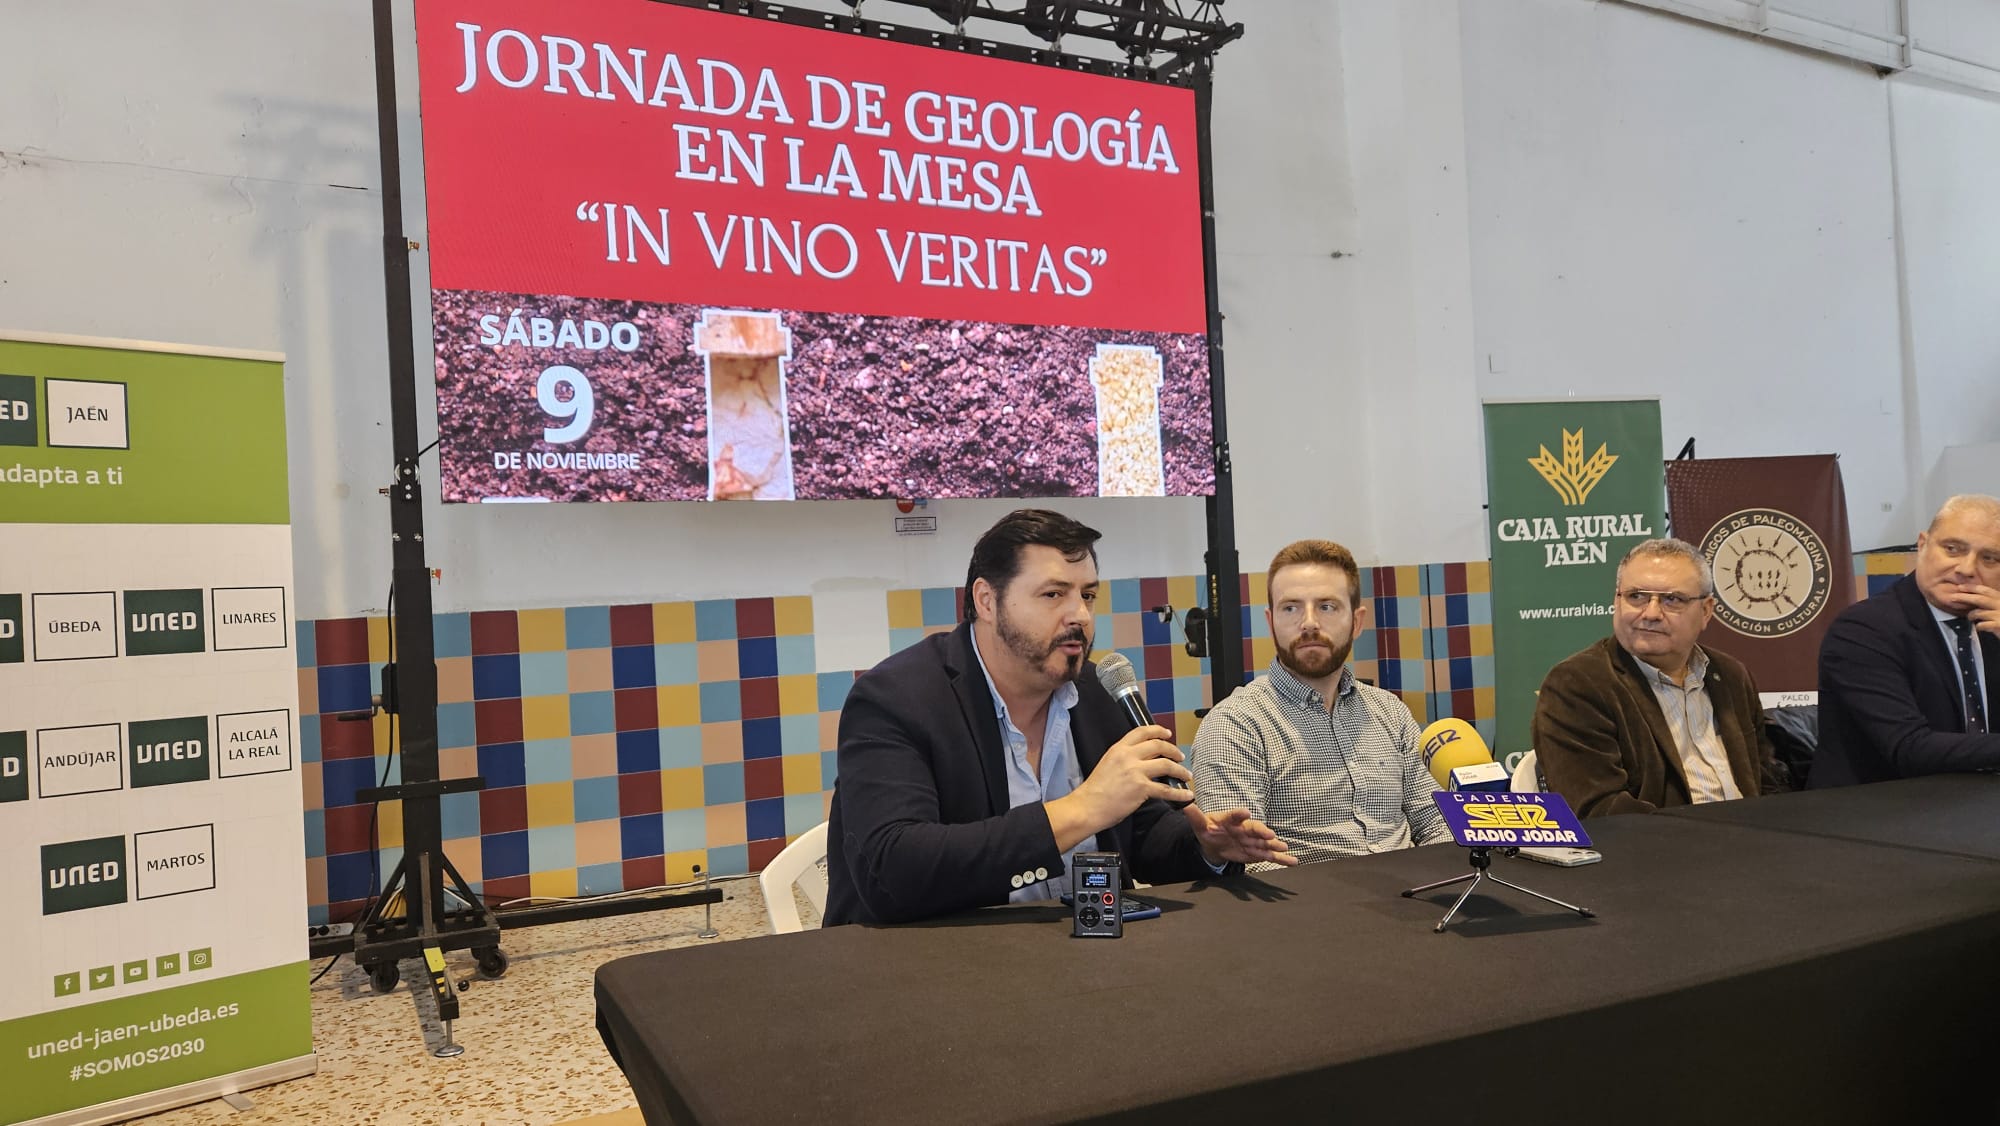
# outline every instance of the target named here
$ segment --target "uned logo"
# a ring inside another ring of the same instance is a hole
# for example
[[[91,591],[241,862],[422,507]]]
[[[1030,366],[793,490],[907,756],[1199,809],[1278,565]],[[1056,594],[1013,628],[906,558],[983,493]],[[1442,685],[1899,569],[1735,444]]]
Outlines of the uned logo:
[[[0,375],[0,446],[37,446],[39,442],[35,381],[33,377],[17,375]]]
[[[0,802],[14,802],[25,801],[29,799],[28,776],[27,740],[25,731],[0,731]]]
[[[1562,456],[1559,461],[1545,446],[1540,446],[1538,456],[1527,461],[1561,497],[1565,506],[1578,506],[1584,504],[1588,496],[1618,459],[1617,455],[1608,455],[1608,444],[1601,443],[1597,451],[1587,460],[1583,457],[1584,435],[1582,428],[1575,432],[1562,430]]]
[[[169,590],[129,590],[124,595],[126,652],[131,655],[203,652],[206,647],[202,589],[194,588]]]
[[[23,600],[21,594],[0,594],[0,664],[19,663],[24,660],[24,630],[22,624],[22,612]]]
[[[41,872],[42,914],[48,915],[123,903],[127,901],[127,873],[124,837],[113,836],[46,845],[41,847]]]
[[[164,719],[132,721],[129,725],[131,786],[139,788],[206,780],[210,777],[209,720],[205,715]]]

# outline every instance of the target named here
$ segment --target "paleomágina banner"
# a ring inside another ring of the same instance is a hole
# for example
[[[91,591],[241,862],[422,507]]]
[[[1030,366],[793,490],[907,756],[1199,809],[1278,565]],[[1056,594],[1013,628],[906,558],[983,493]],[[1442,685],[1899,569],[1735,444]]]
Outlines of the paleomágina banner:
[[[422,0],[416,7],[444,499],[619,500],[1205,494],[1213,491],[1206,300],[1193,91],[636,0],[557,6],[518,0]]]
[[[1699,547],[1711,562],[1716,589],[1716,614],[1698,641],[1743,661],[1763,693],[1816,693],[1819,643],[1833,620],[1854,598],[1854,580],[1844,488],[1835,454],[1778,457],[1675,460],[1665,467],[1670,509],[1677,535]]]
[[[1498,731],[1495,753],[1511,770],[1528,748],[1537,692],[1550,667],[1611,632],[1616,571],[1619,560],[1635,543],[1666,534],[1658,400],[1489,403],[1485,405]]]

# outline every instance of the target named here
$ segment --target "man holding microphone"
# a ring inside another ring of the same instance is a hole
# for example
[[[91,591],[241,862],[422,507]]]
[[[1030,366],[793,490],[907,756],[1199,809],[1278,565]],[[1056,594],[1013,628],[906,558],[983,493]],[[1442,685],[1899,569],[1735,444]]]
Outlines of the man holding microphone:
[[[975,544],[965,586],[965,622],[886,659],[856,681],[840,716],[837,781],[829,820],[827,925],[907,922],[1010,901],[1053,899],[1066,890],[1068,861],[1079,851],[1118,851],[1135,878],[1158,884],[1236,871],[1249,862],[1295,863],[1284,842],[1243,808],[1212,816],[1169,783],[1191,779],[1168,729],[1133,726],[1091,672],[1091,651],[1099,586],[1094,545],[1100,533],[1056,512],[1021,509],[1002,519]]]

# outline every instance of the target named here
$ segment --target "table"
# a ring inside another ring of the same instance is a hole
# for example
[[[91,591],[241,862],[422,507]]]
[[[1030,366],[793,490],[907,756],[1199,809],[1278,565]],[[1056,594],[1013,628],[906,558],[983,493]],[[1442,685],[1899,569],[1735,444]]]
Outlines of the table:
[[[1672,808],[1661,812],[1666,816],[1916,848],[2000,860],[2000,774],[1944,774],[1858,786],[1780,794],[1751,801],[1733,801]]]
[[[1589,824],[1605,862],[1572,870],[1496,858],[1507,878],[1597,911],[1589,921],[1499,888],[1476,895],[1444,935],[1431,930],[1458,887],[1403,900],[1400,890],[1466,870],[1464,850],[1444,845],[1142,893],[1166,910],[1115,941],[1073,941],[1060,909],[1014,906],[901,928],[845,927],[635,956],[605,964],[597,974],[598,1025],[651,1123],[1178,1121],[1219,1114],[1225,1123],[1355,1121],[1437,1115],[1474,1121],[1879,1122],[1913,1120],[1975,1099],[1977,1122],[2000,1114],[1985,1081],[1990,1007],[2000,990],[2000,864],[1991,859],[1693,817],[1624,816]],[[1856,792],[1841,816],[1864,821],[1875,798]],[[2000,788],[1975,792],[2000,823]],[[1885,824],[1904,806],[1888,791]]]

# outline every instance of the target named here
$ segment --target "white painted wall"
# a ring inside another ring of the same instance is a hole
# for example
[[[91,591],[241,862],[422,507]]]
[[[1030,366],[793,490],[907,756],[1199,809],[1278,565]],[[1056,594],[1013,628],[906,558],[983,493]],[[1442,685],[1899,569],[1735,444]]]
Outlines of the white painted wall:
[[[1287,540],[1314,533],[1347,540],[1367,562],[1406,563],[1485,556],[1480,397],[1659,394],[1670,443],[1696,433],[1704,455],[1841,451],[1859,545],[1912,538],[1924,475],[1946,447],[1994,439],[1992,270],[2000,240],[1993,103],[1953,90],[1888,87],[1868,70],[1634,8],[1575,0],[1464,0],[1458,5],[1266,0],[1231,15],[1250,30],[1219,57],[1215,117],[1220,272],[1241,544],[1247,570]],[[0,0],[11,60],[0,72],[0,328],[183,341],[286,352],[301,617],[379,611],[387,583],[387,406],[370,36],[364,7],[305,0],[191,0],[171,6]],[[958,582],[969,542],[1007,504],[946,501],[935,540],[896,540],[886,501],[760,507],[676,505],[432,509],[440,609],[816,592],[831,621],[885,588]],[[1205,542],[1200,501],[1062,502],[1107,533],[1103,564],[1110,575],[1196,572]],[[1900,189],[1911,333],[1906,377],[1898,287],[1896,189]],[[1891,176],[1891,111],[1903,174]]]
[[[62,4],[4,0],[0,13],[10,51],[0,74],[0,327],[279,351],[286,354],[293,519],[302,616],[380,606],[387,579],[386,527],[372,493],[372,465],[387,465],[380,230],[369,35],[366,20],[308,0],[268,3],[191,3],[162,8],[99,0]]]
[[[1260,571],[1278,547],[1308,535],[1338,538],[1364,553],[1373,505],[1358,477],[1365,460],[1367,396],[1359,394],[1361,310],[1356,298],[1366,283],[1352,149],[1343,107],[1349,82],[1340,13],[1334,5],[1288,2],[1246,25],[1246,36],[1218,55],[1213,116],[1219,283],[1240,555],[1245,571]]]
[[[1507,4],[1464,3],[1463,12],[1479,394],[1491,398],[1659,396],[1667,455],[1692,435],[1702,457],[1839,452],[1856,546],[1908,541],[1900,343],[1887,90],[1869,69],[1631,7],[1560,0],[1516,0]]]
[[[1371,563],[1398,563],[1485,558],[1483,419],[1471,382],[1475,336],[1472,245],[1469,240],[1467,153],[1458,10],[1451,4],[1382,4],[1372,0],[1348,0],[1341,6],[1343,61],[1349,77],[1345,109],[1360,224],[1354,301],[1357,351],[1342,396],[1358,406],[1354,458],[1339,477],[1364,485],[1370,516],[1355,546]]]
[[[1900,73],[1925,76],[1988,92],[2000,92],[2000,7],[1989,0],[1623,0],[1630,4],[1653,8],[1762,37],[1860,61]]]
[[[2000,97],[1980,97],[1900,79],[1891,85],[1902,257],[1908,293],[1912,415],[1907,440],[1912,501],[1919,512],[1932,510],[1955,490],[2000,493],[2000,476],[1978,477],[1970,448],[2000,449],[2000,169]],[[1969,448],[1954,459],[1946,454],[1951,447]]]

